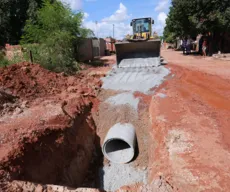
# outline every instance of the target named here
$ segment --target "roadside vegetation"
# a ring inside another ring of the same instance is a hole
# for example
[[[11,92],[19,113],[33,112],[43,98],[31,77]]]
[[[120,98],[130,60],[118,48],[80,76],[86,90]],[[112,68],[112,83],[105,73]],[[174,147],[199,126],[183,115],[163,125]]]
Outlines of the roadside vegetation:
[[[82,12],[74,13],[71,10],[67,5],[63,4],[59,1],[44,0],[40,5],[40,8],[36,11],[36,15],[28,18],[23,28],[23,32],[20,38],[20,43],[22,47],[23,52],[22,57],[18,59],[18,62],[23,61],[30,61],[31,58],[29,53],[32,53],[33,62],[41,64],[43,67],[56,72],[63,72],[70,73],[75,71],[79,69],[77,62],[78,52],[78,48],[81,43],[83,39],[93,34],[91,30],[85,29],[82,25],[83,16],[84,16]],[[6,61],[1,58],[0,65],[4,65]]]
[[[0,67],[4,67],[10,64],[9,63],[9,62],[5,56],[4,52],[2,51],[0,51]]]

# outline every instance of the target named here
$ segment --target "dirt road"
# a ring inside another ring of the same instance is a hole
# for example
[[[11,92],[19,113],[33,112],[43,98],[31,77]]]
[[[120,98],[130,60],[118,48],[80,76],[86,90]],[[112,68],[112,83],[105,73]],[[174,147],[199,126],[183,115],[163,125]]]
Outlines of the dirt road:
[[[174,76],[167,81],[157,90],[156,94],[160,93],[167,96],[164,98],[154,96],[150,106],[150,111],[152,122],[151,136],[153,141],[149,151],[150,155],[149,163],[151,168],[151,172],[150,181],[159,176],[163,177],[172,185],[175,190],[182,191],[228,191],[230,187],[229,181],[230,177],[230,167],[229,163],[230,159],[230,129],[229,131],[230,122],[230,62],[213,60],[209,58],[204,59],[200,57],[184,56],[181,53],[172,51],[162,51],[162,54],[169,63],[168,67]]]
[[[164,56],[170,64],[173,64],[173,66],[180,66],[184,68],[187,68],[191,70],[199,71],[210,74],[219,76],[220,77],[226,79],[230,79],[229,61],[225,61],[217,59],[210,57],[203,58],[202,56],[185,56],[180,52],[169,50],[162,50],[161,52],[162,56]]]

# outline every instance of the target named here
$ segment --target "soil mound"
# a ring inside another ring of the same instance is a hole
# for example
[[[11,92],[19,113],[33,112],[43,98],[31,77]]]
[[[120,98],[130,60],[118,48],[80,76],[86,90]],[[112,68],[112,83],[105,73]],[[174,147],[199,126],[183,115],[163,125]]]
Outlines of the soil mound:
[[[5,91],[15,96],[26,98],[36,98],[45,96],[54,95],[62,92],[62,91],[70,86],[74,86],[79,85],[82,89],[81,85],[91,84],[91,85],[95,84],[95,79],[90,76],[86,78],[81,72],[77,75],[68,77],[61,73],[58,74],[47,70],[43,68],[38,64],[32,64],[25,62],[21,63],[15,64],[4,68],[0,68],[0,90]],[[99,84],[98,78],[96,83]],[[91,92],[88,89],[87,92]]]

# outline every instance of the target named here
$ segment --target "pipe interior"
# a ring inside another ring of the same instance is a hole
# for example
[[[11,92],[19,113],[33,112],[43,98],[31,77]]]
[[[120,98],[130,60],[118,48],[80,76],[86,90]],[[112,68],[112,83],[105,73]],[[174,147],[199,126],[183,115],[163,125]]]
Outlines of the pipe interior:
[[[109,141],[108,141],[105,146],[105,152],[109,160],[115,163],[126,163],[131,161],[134,155],[134,150],[129,144],[122,140],[118,139],[114,139]]]

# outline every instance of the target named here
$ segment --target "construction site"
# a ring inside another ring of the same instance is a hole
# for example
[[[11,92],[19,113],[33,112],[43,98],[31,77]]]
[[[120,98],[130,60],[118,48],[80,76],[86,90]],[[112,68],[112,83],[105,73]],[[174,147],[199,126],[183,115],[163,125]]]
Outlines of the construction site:
[[[48,52],[42,56],[50,58],[46,60],[39,59],[39,48],[36,52],[19,45],[12,46],[8,44],[4,47],[4,57],[8,58],[12,63],[4,60],[4,66],[0,67],[0,192],[181,192],[229,191],[230,187],[230,129],[230,59],[229,54],[221,53],[208,57],[197,54],[189,49],[171,49],[172,43],[163,42],[153,30],[154,20],[150,17],[132,19],[130,25],[132,29],[132,35],[118,41],[111,38],[102,39],[92,38],[85,39],[79,50],[84,61],[77,63],[70,59],[70,63],[74,63],[74,68],[61,61],[72,48],[67,49],[64,41],[60,41],[64,51],[59,51],[56,43],[54,49],[45,49],[51,45],[46,42],[32,44],[33,48],[42,45],[42,49]],[[17,62],[13,60],[16,52],[22,58],[24,53],[30,53],[30,59]],[[64,6],[58,1],[57,5],[48,2],[46,5],[52,13],[52,6]],[[207,44],[203,43],[202,50],[206,51]],[[58,36],[57,43],[63,37]],[[108,42],[111,50],[107,50]],[[50,50],[55,52],[50,56]],[[68,42],[66,35],[64,40]]]

